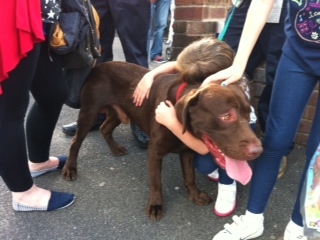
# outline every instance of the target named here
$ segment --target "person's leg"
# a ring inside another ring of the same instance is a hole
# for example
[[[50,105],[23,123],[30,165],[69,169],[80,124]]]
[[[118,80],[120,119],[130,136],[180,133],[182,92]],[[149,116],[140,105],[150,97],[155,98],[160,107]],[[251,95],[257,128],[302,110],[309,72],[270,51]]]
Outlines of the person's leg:
[[[68,89],[62,70],[62,65],[61,56],[51,52],[51,61],[48,54],[48,45],[45,41],[41,46],[39,61],[31,87],[31,92],[35,101],[29,111],[26,122],[26,130],[29,158],[31,162],[40,163],[47,161],[49,159],[50,147],[53,133],[63,105],[68,95]]]
[[[151,5],[150,16],[150,25],[148,33],[148,36],[147,49],[149,57],[150,57],[150,47],[152,43],[153,39],[154,32],[155,28],[155,20],[154,16],[156,4],[152,3]]]
[[[53,192],[38,187],[34,184],[29,171],[25,138],[24,129],[24,119],[29,103],[29,91],[33,78],[34,73],[37,65],[39,53],[39,47],[37,44],[9,75],[8,79],[1,84],[4,92],[0,97],[0,150],[1,154],[0,163],[0,175],[12,194],[12,204],[15,211],[46,211],[55,210],[66,207],[73,203],[74,199],[74,194]],[[15,146],[13,151],[11,146]]]
[[[310,166],[309,165],[313,156],[315,153],[319,144],[320,134],[320,130],[319,126],[320,122],[320,99],[318,95],[318,99],[316,107],[315,116],[309,135],[307,143],[306,158],[305,166],[302,173],[299,185],[299,187],[294,207],[291,217],[288,223],[284,232],[284,240],[291,240],[293,235],[295,238],[293,239],[300,239],[304,240],[308,239],[304,235],[305,231],[303,226],[304,221],[302,214],[304,208],[303,203],[305,202],[301,199],[305,199],[307,194],[306,189],[305,183],[307,175],[310,170]]]
[[[301,207],[300,207],[303,185],[310,162],[320,142],[320,127],[319,129],[320,121],[320,96],[318,95],[317,105],[316,106],[315,117],[313,121],[312,127],[310,131],[307,143],[306,156],[306,163],[302,174],[298,192],[293,212],[291,218],[294,223],[300,226],[303,226],[303,223],[301,213]]]
[[[228,216],[232,214],[233,214],[236,209],[236,196],[237,190],[236,181],[229,177],[227,174],[225,169],[219,168],[218,170],[219,174],[218,193],[216,201],[214,207],[214,211],[217,216],[224,217]]]
[[[27,57],[21,60],[19,64],[10,74],[8,79],[1,83],[4,93],[0,97],[0,150],[1,154],[0,163],[0,175],[10,191],[17,192],[22,192],[31,188],[33,184],[33,181],[30,175],[28,163],[24,127],[24,119],[29,103],[29,92],[39,55],[39,46],[36,46],[35,49],[28,53]]]
[[[115,27],[121,42],[125,57],[127,62],[133,63],[148,68],[148,54],[147,47],[148,33],[150,25],[150,9],[151,11],[150,1],[140,0],[133,0],[129,1],[125,0],[116,0],[118,1],[107,0],[112,16]],[[133,17],[127,17],[129,16],[135,16]]]
[[[94,6],[98,13],[100,20],[99,33],[100,33],[101,55],[101,57],[97,60],[97,64],[104,62],[111,61],[113,60],[113,43],[115,35],[115,29],[112,17],[106,0],[91,0],[92,5]]]
[[[244,238],[250,235],[252,239],[263,234],[263,215],[270,196],[276,182],[281,161],[282,158],[290,147],[300,123],[305,107],[317,82],[312,77],[305,73],[297,65],[284,55],[282,55],[277,72],[270,104],[270,109],[269,116],[267,120],[265,136],[263,140],[263,146],[264,150],[260,157],[256,159],[254,166],[249,198],[248,202],[246,215],[236,219],[234,224],[226,226],[226,230],[222,231],[215,236],[214,240],[221,239],[229,239],[232,234],[239,234]],[[240,221],[249,227],[243,232],[236,222]],[[282,97],[284,89],[286,92],[286,98]]]
[[[154,17],[153,15],[155,27],[153,37],[153,42],[150,51],[150,60],[152,61],[156,59],[157,57],[161,57],[162,56],[164,32],[167,25],[168,16],[171,2],[171,0],[159,0],[154,4],[156,5],[155,10]]]
[[[248,206],[248,210],[253,213],[263,213],[267,204],[270,195],[277,179],[277,172],[279,168],[282,157],[290,147],[297,131],[306,105],[317,82],[301,70],[297,65],[284,55],[282,55],[274,84],[270,105],[270,110],[266,128],[266,133],[263,142],[264,151],[260,157],[255,162]],[[286,89],[286,95],[283,94],[283,89]]]
[[[199,173],[207,175],[218,169],[219,173],[218,193],[216,203],[215,201],[214,211],[217,216],[223,217],[228,216],[234,212],[236,207],[236,185],[235,181],[228,176],[225,170],[217,166],[213,157],[210,153],[203,155],[196,153],[194,159],[194,166]]]
[[[264,28],[259,38],[260,46],[266,51],[265,58],[265,71],[266,79],[265,85],[259,98],[257,109],[257,114],[260,128],[263,134],[265,131],[265,126],[266,122],[269,112],[269,106],[273,87],[273,83],[275,76],[277,68],[282,52],[282,46],[285,40],[284,29],[284,19],[286,15],[285,7],[282,11],[281,21],[277,24],[273,23],[267,23]],[[294,146],[294,141],[290,148],[287,152],[282,159],[281,168],[279,169],[278,178],[280,178],[284,174],[287,162],[286,156],[290,153]]]
[[[282,55],[274,84],[272,98],[271,98],[269,115],[266,127],[266,133],[263,142],[264,150],[262,154],[256,161],[254,166],[251,190],[248,205],[248,210],[253,213],[263,213],[277,178],[277,172],[279,168],[282,157],[290,147],[300,123],[305,107],[317,82],[312,77],[305,73],[292,61],[284,55]],[[284,89],[286,93],[285,99],[283,96]]]
[[[193,164],[199,173],[204,174],[208,174],[212,172],[218,168],[217,164],[215,163],[213,158],[211,154],[209,153],[205,155],[200,155],[202,154],[195,153]]]

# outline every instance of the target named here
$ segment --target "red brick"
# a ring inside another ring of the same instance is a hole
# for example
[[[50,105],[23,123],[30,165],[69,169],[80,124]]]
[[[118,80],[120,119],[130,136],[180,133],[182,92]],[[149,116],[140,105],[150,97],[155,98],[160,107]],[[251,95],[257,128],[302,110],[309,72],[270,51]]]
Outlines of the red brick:
[[[208,34],[212,36],[215,35],[217,28],[217,22],[203,22],[193,21],[191,22],[187,22],[186,33],[188,35],[203,35]]]
[[[213,6],[206,8],[206,10],[204,12],[204,18],[207,19],[225,19],[226,15],[227,15],[228,9],[225,7],[214,7]]]
[[[318,98],[318,93],[317,86],[313,93],[309,103],[311,105],[316,106]]]
[[[208,4],[219,5],[224,5],[231,6],[232,4],[231,5],[231,0],[208,0]]]
[[[298,131],[302,133],[307,133],[307,135],[310,131],[312,123],[312,121],[306,119],[302,119],[301,123],[300,124],[299,129]]]
[[[312,105],[309,104],[306,109],[305,113],[303,117],[304,119],[313,120],[315,115],[316,107]]]
[[[180,7],[175,9],[175,20],[186,20],[188,21],[193,20],[202,21],[203,17],[203,13],[204,9],[203,7]]]
[[[175,0],[175,5],[177,6],[182,5],[186,6],[184,5],[200,5],[207,4],[208,2],[208,0]]]
[[[308,134],[300,133],[298,132],[296,136],[294,141],[295,141],[296,144],[301,145],[306,145],[307,140],[308,138]]]
[[[178,34],[184,33],[184,34],[186,33],[187,23],[186,21],[178,21],[176,20],[174,24],[174,29],[175,35]]]

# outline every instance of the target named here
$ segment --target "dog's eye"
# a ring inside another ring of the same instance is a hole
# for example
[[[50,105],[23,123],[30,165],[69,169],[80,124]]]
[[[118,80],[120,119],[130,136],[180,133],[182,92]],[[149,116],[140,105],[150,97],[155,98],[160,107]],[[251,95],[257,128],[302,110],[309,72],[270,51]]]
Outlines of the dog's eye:
[[[219,119],[224,122],[229,122],[227,123],[233,122],[237,120],[237,113],[235,109],[231,109],[227,112],[225,112],[219,116]]]
[[[227,114],[226,114],[222,116],[222,120],[226,121],[230,121],[231,117],[231,114],[229,113]]]

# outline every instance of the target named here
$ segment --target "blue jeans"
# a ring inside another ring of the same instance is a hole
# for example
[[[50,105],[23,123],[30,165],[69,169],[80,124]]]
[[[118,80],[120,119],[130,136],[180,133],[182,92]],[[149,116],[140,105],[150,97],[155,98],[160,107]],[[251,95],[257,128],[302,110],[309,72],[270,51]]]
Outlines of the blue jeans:
[[[232,184],[234,180],[228,176],[225,170],[225,169],[220,168],[215,162],[211,154],[209,153],[205,155],[201,155],[196,153],[194,159],[194,167],[202,174],[208,175],[209,174],[216,170],[218,167],[219,177],[219,183],[223,184],[228,185]]]
[[[162,56],[163,44],[163,37],[165,29],[167,25],[169,12],[170,8],[171,0],[159,0],[155,3],[151,5],[151,20],[149,34],[149,40],[153,40],[150,51],[150,57],[151,61],[155,59],[156,57],[161,56]]]
[[[282,158],[289,149],[297,131],[305,109],[316,85],[319,81],[320,77],[304,71],[290,59],[286,56],[283,53],[278,66],[270,104],[270,110],[266,125],[266,129],[265,136],[263,140],[263,146],[264,150],[261,156],[255,162],[251,184],[250,194],[247,209],[253,213],[264,213],[268,200],[276,182]],[[301,190],[309,163],[320,141],[320,99],[318,99],[315,116],[308,140],[306,152],[306,164],[303,172],[295,205],[291,218],[298,225],[302,226],[302,217],[300,213],[300,198]]]

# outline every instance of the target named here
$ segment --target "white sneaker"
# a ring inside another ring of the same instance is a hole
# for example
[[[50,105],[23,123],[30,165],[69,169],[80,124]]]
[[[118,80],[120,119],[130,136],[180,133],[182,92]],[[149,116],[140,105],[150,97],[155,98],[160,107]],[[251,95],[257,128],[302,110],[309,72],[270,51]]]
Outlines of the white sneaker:
[[[232,184],[228,185],[218,183],[218,194],[216,202],[214,207],[214,211],[217,216],[224,217],[231,215],[235,210],[236,208],[236,183],[235,180]]]
[[[304,236],[303,231],[303,227],[300,226],[296,224],[291,220],[290,220],[285,230],[284,235],[284,240],[307,240],[307,237]]]
[[[218,182],[219,178],[219,173],[217,168],[216,170],[211,173],[207,175],[209,180],[214,182]]]
[[[225,224],[224,227],[225,229],[221,231],[216,235],[214,236],[212,240],[244,240],[253,239],[258,237],[261,236],[264,230],[263,221],[263,217],[258,221],[255,219],[250,221],[246,215],[241,215],[240,217],[238,216],[233,216],[233,221],[235,221],[231,224]]]

